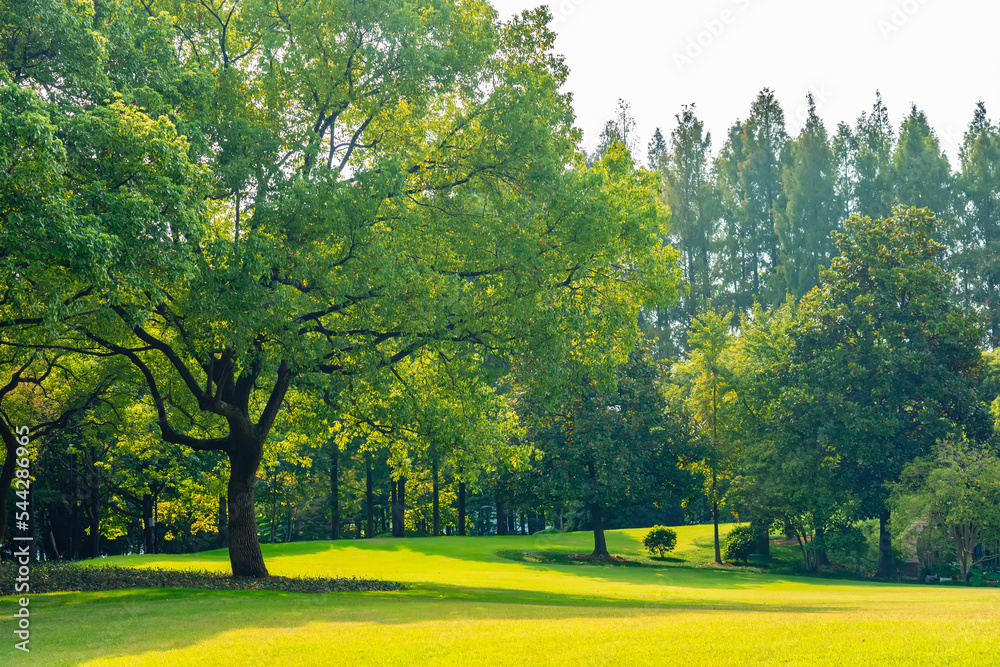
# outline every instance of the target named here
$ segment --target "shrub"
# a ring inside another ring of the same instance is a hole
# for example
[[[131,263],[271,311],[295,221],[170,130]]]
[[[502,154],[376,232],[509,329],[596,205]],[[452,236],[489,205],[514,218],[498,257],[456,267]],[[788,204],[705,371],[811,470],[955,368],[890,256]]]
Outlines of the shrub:
[[[726,538],[726,543],[724,556],[726,561],[731,562],[739,560],[746,564],[750,554],[756,550],[757,544],[757,535],[751,526],[747,524],[742,524],[734,527],[728,534]]]
[[[676,546],[677,536],[675,531],[667,527],[656,525],[643,537],[643,545],[651,555],[655,555],[662,558]]]

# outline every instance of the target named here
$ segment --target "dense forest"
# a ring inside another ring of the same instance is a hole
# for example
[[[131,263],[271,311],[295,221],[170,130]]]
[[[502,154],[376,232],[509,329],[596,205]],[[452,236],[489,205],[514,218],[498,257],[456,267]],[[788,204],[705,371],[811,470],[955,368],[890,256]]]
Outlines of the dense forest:
[[[896,129],[880,97],[853,123],[828,131],[812,103],[799,136],[790,137],[774,92],[764,89],[716,148],[691,104],[642,148],[629,105],[622,101],[591,155],[583,151],[545,8],[501,22],[487,2],[440,2],[427,12],[397,1],[246,3],[226,13],[189,0],[111,0],[97,4],[0,1],[0,434],[4,439],[2,552],[29,503],[39,558],[69,560],[116,553],[180,552],[228,547],[234,575],[265,576],[260,542],[593,530],[596,558],[606,557],[605,528],[715,522],[717,561],[721,561],[719,522],[749,523],[766,557],[769,531],[782,531],[799,545],[809,573],[837,557],[888,578],[905,558],[958,561],[964,572],[1000,552],[1000,487],[995,430],[1000,410],[1000,127],[979,104],[952,166],[924,114],[915,106]],[[30,491],[15,488],[15,460],[30,458]]]

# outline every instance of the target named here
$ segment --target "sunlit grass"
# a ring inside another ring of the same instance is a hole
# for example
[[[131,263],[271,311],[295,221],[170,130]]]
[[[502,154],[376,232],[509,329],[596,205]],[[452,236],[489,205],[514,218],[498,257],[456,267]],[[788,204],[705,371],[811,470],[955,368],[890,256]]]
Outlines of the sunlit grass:
[[[996,659],[1000,624],[1000,593],[995,589],[947,588],[787,576],[705,566],[711,558],[711,526],[681,527],[674,560],[652,562],[640,550],[641,529],[609,532],[610,550],[640,562],[641,566],[575,564],[560,556],[591,551],[592,543],[588,533],[480,538],[445,538],[297,543],[263,547],[270,572],[283,575],[361,576],[400,580],[412,587],[403,593],[309,594],[151,590],[40,595],[32,597],[32,652],[27,663],[51,665],[70,664],[356,664],[733,664],[756,663],[821,664],[988,664]],[[116,564],[227,569],[228,555],[220,551],[184,556],[106,558]],[[4,634],[11,638],[10,599],[3,601]],[[7,664],[14,642],[6,641],[0,650],[0,663]],[[543,554],[536,563],[515,554]]]

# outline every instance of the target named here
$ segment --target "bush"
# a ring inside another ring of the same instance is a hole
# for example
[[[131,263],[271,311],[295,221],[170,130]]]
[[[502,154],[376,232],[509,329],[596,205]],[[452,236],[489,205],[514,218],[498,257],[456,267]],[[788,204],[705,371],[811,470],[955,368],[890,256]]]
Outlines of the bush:
[[[751,553],[754,553],[757,547],[758,538],[753,528],[747,524],[735,526],[727,535],[724,556],[726,561],[731,562],[739,560],[746,564]]]
[[[656,525],[643,537],[643,545],[651,555],[655,555],[662,558],[676,546],[677,536],[675,531],[667,527]]]

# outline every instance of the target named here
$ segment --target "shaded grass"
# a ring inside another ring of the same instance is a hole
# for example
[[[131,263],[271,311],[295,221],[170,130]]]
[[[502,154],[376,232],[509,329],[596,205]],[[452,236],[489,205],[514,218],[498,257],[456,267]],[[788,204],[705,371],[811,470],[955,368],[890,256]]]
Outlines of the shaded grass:
[[[102,591],[156,587],[161,588],[191,588],[213,590],[264,590],[306,593],[389,591],[403,590],[403,585],[396,582],[358,578],[302,577],[271,576],[262,578],[234,577],[226,573],[191,569],[148,567],[138,568],[104,564],[99,561],[94,565],[49,562],[37,564],[32,568],[30,578],[31,590],[36,593]],[[17,568],[14,562],[0,564],[0,595],[14,594]]]
[[[608,532],[609,549],[638,562],[637,566],[575,563],[567,556],[590,551],[588,533],[480,538],[418,538],[264,545],[270,572],[286,576],[364,576],[404,581],[409,591],[314,595],[248,591],[218,592],[166,589],[40,595],[32,596],[32,664],[266,664],[296,661],[305,664],[546,664],[736,664],[757,663],[806,664],[988,664],[995,659],[1000,606],[996,589],[943,588],[801,577],[704,566],[711,557],[711,527],[680,527],[674,562],[660,563],[643,556],[640,530]],[[110,558],[102,562],[144,567],[229,568],[226,552],[209,552],[196,555]],[[10,638],[12,599],[0,601],[1,633]],[[12,641],[0,645],[0,663],[8,665]],[[544,554],[539,562],[504,557],[513,554]]]

